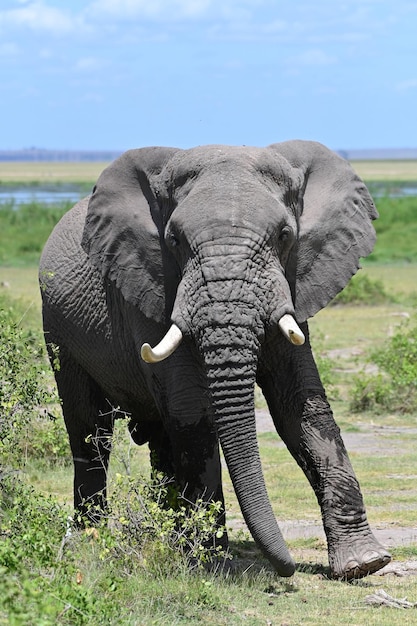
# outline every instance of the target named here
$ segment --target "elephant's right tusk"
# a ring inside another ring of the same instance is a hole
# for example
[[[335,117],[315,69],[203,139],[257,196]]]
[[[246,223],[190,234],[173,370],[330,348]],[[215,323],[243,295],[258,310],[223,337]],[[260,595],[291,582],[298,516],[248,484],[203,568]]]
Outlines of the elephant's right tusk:
[[[166,334],[159,343],[158,345],[153,348],[147,343],[144,343],[141,348],[141,356],[144,361],[148,363],[156,363],[165,359],[175,351],[182,341],[182,332],[174,323],[172,325]]]
[[[280,320],[278,324],[281,331],[284,335],[292,344],[297,345],[302,345],[305,341],[305,337],[292,315],[286,313]]]

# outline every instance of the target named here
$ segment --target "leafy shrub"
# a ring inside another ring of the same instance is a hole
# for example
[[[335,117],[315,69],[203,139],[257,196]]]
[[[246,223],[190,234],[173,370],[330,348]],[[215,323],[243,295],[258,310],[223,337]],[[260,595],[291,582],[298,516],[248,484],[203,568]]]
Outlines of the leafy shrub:
[[[371,305],[380,304],[393,301],[393,297],[386,293],[383,283],[379,280],[370,278],[365,274],[360,273],[352,277],[346,287],[332,300],[331,305]]]
[[[128,556],[134,555],[148,569],[170,573],[173,568],[183,565],[190,566],[199,566],[226,558],[221,542],[225,530],[217,525],[222,506],[220,502],[204,502],[201,498],[195,503],[189,503],[173,492],[172,485],[163,475],[154,475],[151,481],[129,477],[118,473],[115,480],[114,491],[117,496],[110,499],[110,518],[117,533],[117,550]]]
[[[129,623],[130,606],[136,599],[129,595],[129,581],[184,579],[188,592],[182,603],[214,607],[216,599],[208,581],[190,575],[189,566],[203,565],[215,558],[223,556],[221,549],[211,549],[213,535],[222,533],[216,527],[220,504],[200,504],[190,507],[181,504],[175,509],[163,507],[169,485],[159,480],[133,480],[125,476],[116,475],[109,523],[82,531],[73,529],[69,535],[67,512],[50,497],[45,497],[26,485],[14,474],[0,476],[0,573],[3,591],[0,595],[0,622],[17,625],[36,624],[42,626],[65,624],[73,626],[94,624]],[[189,591],[195,587],[195,598]]]
[[[42,339],[39,333],[23,329],[19,322],[21,315],[19,304],[2,295],[0,300],[0,456],[2,465],[21,466],[24,459],[30,456],[51,460],[61,458],[68,453],[67,439],[63,432],[63,425],[41,408],[56,399],[49,368],[47,363]]]
[[[373,352],[371,356],[371,362],[375,364],[379,370],[377,374],[356,377],[352,393],[351,409],[355,411],[368,410],[385,410],[402,413],[410,413],[417,410],[417,322],[413,324],[403,324],[397,332],[386,343],[382,348]]]
[[[0,483],[0,523],[1,533],[5,540],[0,543],[0,565],[7,567],[11,571],[17,571],[28,568],[41,570],[55,561],[57,554],[56,549],[65,533],[67,516],[61,507],[50,497],[43,496],[30,487],[26,485],[13,473],[2,475]]]
[[[85,537],[81,536],[64,557],[62,550],[67,524],[67,512],[50,497],[45,497],[26,485],[16,475],[0,476],[0,574],[2,582],[2,592],[0,596],[0,623],[20,625],[32,624],[50,626],[58,624],[85,625],[93,623],[109,623],[109,616],[118,610],[103,597],[103,580],[99,580],[94,587],[83,586],[78,572],[83,561],[82,553],[85,549]]]

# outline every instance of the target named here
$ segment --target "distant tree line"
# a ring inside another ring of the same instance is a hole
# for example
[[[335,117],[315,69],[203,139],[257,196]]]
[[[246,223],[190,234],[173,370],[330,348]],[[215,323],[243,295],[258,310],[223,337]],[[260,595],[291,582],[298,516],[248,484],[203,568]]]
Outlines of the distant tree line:
[[[52,150],[36,148],[30,148],[19,150],[0,150],[0,161],[17,161],[64,162],[105,162],[112,161],[120,155],[122,151],[106,150]]]
[[[26,161],[63,162],[107,162],[112,161],[120,155],[123,151],[109,150],[54,150],[31,147],[31,148],[16,150],[0,150],[0,161]],[[348,160],[413,160],[417,159],[417,148],[406,148],[402,149],[361,149],[335,150],[339,155]]]

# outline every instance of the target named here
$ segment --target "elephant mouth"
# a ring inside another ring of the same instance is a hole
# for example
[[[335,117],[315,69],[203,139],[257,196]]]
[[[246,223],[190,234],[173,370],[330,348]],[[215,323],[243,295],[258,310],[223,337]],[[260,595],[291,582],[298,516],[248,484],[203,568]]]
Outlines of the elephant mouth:
[[[141,348],[141,356],[144,361],[148,363],[157,363],[164,360],[174,353],[181,343],[183,336],[182,332],[176,324],[172,324],[169,330],[158,344],[152,348],[149,343],[144,343]],[[304,344],[305,340],[304,335],[298,325],[293,316],[289,314],[286,314],[279,320],[278,325],[282,333],[290,343],[297,346]]]

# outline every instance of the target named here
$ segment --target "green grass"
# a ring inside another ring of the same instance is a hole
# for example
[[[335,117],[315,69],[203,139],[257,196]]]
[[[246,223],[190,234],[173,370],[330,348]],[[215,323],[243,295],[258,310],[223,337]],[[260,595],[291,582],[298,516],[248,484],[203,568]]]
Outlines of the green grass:
[[[159,624],[269,624],[309,624],[317,626],[325,622],[337,626],[365,623],[378,626],[415,623],[413,612],[378,609],[366,605],[366,597],[381,588],[394,597],[417,601],[417,578],[388,576],[381,579],[375,576],[353,584],[335,582],[327,578],[325,542],[315,537],[303,537],[289,541],[290,550],[298,564],[298,570],[291,580],[279,579],[257,550],[247,532],[235,530],[232,534],[231,548],[236,557],[235,572],[225,577],[202,573],[191,574],[181,569],[167,576],[153,567],[151,575],[139,560],[136,569],[125,574],[118,563],[106,555],[105,537],[82,538],[73,541],[70,553],[64,552],[64,559],[73,564],[71,577],[63,579],[62,565],[57,568],[53,577],[44,579],[42,597],[38,599],[27,582],[15,596],[30,603],[32,623],[59,624],[110,624],[114,625]],[[416,494],[412,482],[406,478],[414,461],[412,453],[416,437],[407,440],[397,435],[392,453],[385,455],[352,454],[352,460],[363,489],[371,523],[375,525],[409,522],[414,527]],[[294,520],[301,519],[320,524],[320,517],[314,497],[301,472],[272,433],[265,433],[259,437],[264,467],[270,496],[279,519]],[[60,483],[61,470],[48,470],[43,464],[37,473],[34,466],[27,468],[28,475],[36,477],[35,484],[45,493],[50,493],[54,475]],[[230,525],[243,526],[227,474],[225,486]],[[417,545],[408,545],[394,550],[395,558],[399,560],[415,559]],[[137,449],[132,465],[132,473],[146,467],[144,449]],[[127,441],[120,428],[115,456],[126,454]],[[46,607],[50,609],[57,605],[52,621],[47,621]],[[71,489],[70,473],[67,469],[68,495]],[[70,606],[78,607],[82,615],[75,614]],[[45,474],[51,475],[51,485],[45,481]],[[41,614],[36,613],[34,606],[43,610]],[[22,598],[22,589],[30,596]],[[69,496],[66,505],[70,511]],[[406,517],[400,517],[403,509]],[[389,446],[390,436],[385,443]]]
[[[0,207],[0,231],[2,235],[2,240],[0,248],[0,265],[8,265],[16,267],[24,265],[37,265],[44,245],[54,226],[64,213],[71,208],[71,203],[64,203],[59,206],[45,207],[35,202],[19,207],[8,205]]]
[[[402,198],[381,198],[376,200],[376,205],[380,215],[379,219],[374,223],[377,234],[377,243],[373,252],[367,259],[366,263],[375,262],[383,263],[390,262],[417,262],[417,198],[413,197],[406,197]]]

